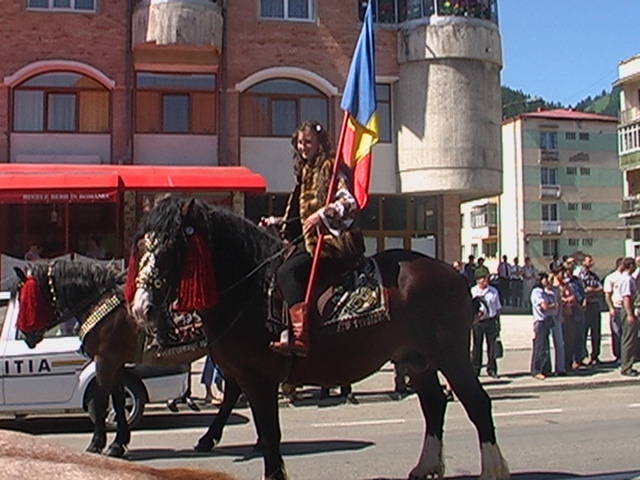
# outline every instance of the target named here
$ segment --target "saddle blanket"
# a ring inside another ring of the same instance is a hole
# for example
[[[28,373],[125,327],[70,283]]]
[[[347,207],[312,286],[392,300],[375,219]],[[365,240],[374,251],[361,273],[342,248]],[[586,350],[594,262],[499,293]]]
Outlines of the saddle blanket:
[[[331,329],[336,333],[343,333],[351,330],[374,325],[389,320],[388,302],[378,266],[372,258],[365,258],[358,265],[354,271],[345,276],[343,281],[338,285],[327,290],[320,298],[318,302],[318,309],[321,313],[320,329]]]

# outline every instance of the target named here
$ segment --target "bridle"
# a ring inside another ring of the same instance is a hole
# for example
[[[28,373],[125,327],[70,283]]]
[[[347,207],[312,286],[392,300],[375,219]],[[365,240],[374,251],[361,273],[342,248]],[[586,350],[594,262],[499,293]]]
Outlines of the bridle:
[[[137,288],[158,289],[167,282],[166,278],[160,276],[156,263],[156,253],[159,243],[152,232],[149,232],[144,235],[145,247],[145,252],[142,256],[139,262],[139,268],[135,283]],[[220,298],[223,298],[252,278],[262,270],[290,250],[291,246],[284,246],[273,254],[264,259],[255,267],[231,285],[225,288],[219,292]],[[295,245],[303,239],[303,234],[291,241],[291,245]],[[170,293],[167,291],[165,302]],[[192,234],[192,231],[185,234]]]

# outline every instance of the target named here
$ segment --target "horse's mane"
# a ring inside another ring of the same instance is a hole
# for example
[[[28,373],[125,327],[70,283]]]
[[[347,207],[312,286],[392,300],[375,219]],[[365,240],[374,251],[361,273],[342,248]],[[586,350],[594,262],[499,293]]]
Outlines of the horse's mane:
[[[49,296],[50,289],[49,284],[49,268],[51,268],[51,274],[56,295],[56,305],[59,310],[71,309],[79,304],[112,288],[121,287],[124,279],[122,273],[107,265],[96,263],[82,262],[60,259],[49,264],[45,263],[38,263],[31,266],[29,272],[36,280],[42,292]],[[17,285],[12,287],[12,294],[16,295]]]
[[[143,220],[139,235],[153,231],[157,240],[162,244],[175,246],[178,257],[182,255],[186,244],[184,229],[191,226],[195,232],[203,235],[213,254],[218,288],[222,289],[234,283],[248,273],[261,262],[282,247],[282,241],[243,217],[225,208],[209,205],[197,199],[190,200],[173,197],[167,197],[160,201]],[[264,270],[255,276],[261,280],[264,276]],[[182,212],[188,206],[188,212]]]

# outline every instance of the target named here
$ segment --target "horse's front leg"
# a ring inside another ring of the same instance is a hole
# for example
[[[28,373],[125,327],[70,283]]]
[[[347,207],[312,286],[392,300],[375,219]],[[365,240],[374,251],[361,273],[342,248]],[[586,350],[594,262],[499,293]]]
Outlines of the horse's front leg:
[[[105,420],[108,401],[108,392],[96,382],[93,389],[92,396],[92,405],[90,405],[94,412],[95,422],[93,435],[90,443],[86,450],[87,452],[94,453],[101,453],[106,444],[106,431]]]
[[[223,402],[220,406],[215,418],[206,433],[198,441],[194,448],[197,452],[209,452],[218,444],[221,438],[223,430],[238,399],[241,393],[241,389],[235,380],[231,378],[227,378],[225,382]]]
[[[117,431],[115,439],[110,445],[107,450],[106,455],[113,457],[123,457],[126,451],[126,447],[130,442],[131,435],[129,426],[127,422],[125,407],[125,396],[124,385],[121,380],[113,387],[111,394],[114,409],[116,415]]]
[[[243,384],[243,389],[248,398],[256,426],[264,460],[265,470],[264,480],[289,480],[280,451],[281,432],[279,423],[278,400],[278,382],[266,382]]]

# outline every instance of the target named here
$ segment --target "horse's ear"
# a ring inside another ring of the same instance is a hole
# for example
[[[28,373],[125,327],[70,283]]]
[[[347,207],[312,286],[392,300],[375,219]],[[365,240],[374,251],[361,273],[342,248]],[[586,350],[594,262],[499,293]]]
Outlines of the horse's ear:
[[[22,269],[18,267],[14,267],[14,271],[20,280],[20,281],[24,283],[27,279],[27,275],[25,273]]]
[[[183,218],[187,217],[192,210],[193,207],[195,203],[195,198],[191,198],[183,204],[181,208],[181,214]]]

